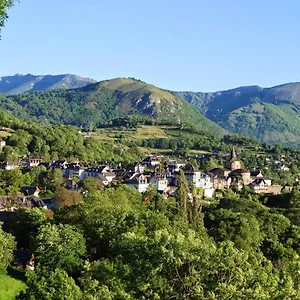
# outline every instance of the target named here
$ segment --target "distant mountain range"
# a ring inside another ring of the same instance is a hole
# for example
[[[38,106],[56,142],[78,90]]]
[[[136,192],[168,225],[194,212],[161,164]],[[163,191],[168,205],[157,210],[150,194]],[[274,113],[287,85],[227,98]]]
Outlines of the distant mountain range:
[[[250,86],[212,93],[192,92],[175,92],[161,89],[154,86],[132,78],[118,78],[97,83],[95,80],[68,74],[39,76],[29,74],[3,77],[0,78],[0,92],[7,96],[0,96],[0,108],[8,110],[21,119],[43,122],[70,124],[80,126],[89,123],[98,124],[108,122],[115,118],[131,115],[141,115],[156,119],[171,119],[175,122],[184,122],[195,125],[218,136],[224,135],[225,131],[253,137],[262,142],[275,143],[292,146],[300,147],[300,83],[290,83],[269,88],[264,88],[257,86]]]
[[[300,83],[289,83],[269,88],[262,88],[258,86],[254,86],[242,87],[226,91],[222,91],[214,93],[177,92],[177,94],[198,109],[200,113],[230,132],[241,134],[255,138],[260,141],[274,144],[275,142],[284,145],[300,146]]]
[[[39,91],[53,89],[58,89],[62,88],[66,89],[79,88],[95,82],[97,81],[89,78],[84,78],[74,75],[69,74],[57,75],[39,75],[37,76],[30,74],[25,75],[17,74],[13,76],[0,77],[0,93],[9,94],[20,94],[26,92]]]

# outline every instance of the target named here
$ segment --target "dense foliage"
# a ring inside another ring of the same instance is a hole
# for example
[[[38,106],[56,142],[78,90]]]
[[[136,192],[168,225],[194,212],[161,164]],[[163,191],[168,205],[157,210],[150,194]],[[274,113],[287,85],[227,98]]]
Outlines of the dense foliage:
[[[96,299],[269,299],[298,299],[300,295],[299,275],[300,271],[299,257],[300,253],[299,242],[300,227],[286,213],[290,209],[299,210],[299,206],[294,203],[299,191],[278,197],[280,203],[285,203],[286,209],[274,207],[268,199],[245,190],[238,194],[231,191],[225,192],[220,200],[206,206],[196,204],[187,200],[187,192],[189,188],[182,174],[178,197],[167,200],[150,188],[143,196],[133,189],[123,186],[106,189],[90,188],[83,201],[71,206],[63,206],[55,212],[53,219],[47,219],[43,213],[37,218],[37,211],[24,210],[17,213],[19,225],[32,234],[27,237],[27,244],[35,253],[36,270],[27,272],[28,289],[20,295],[18,299]],[[24,236],[20,235],[18,227],[8,227],[18,242],[24,242]]]
[[[115,145],[108,141],[98,141],[92,138],[84,138],[77,128],[70,126],[65,126],[61,125],[42,127],[34,123],[27,123],[15,118],[10,114],[0,110],[0,125],[10,128],[3,129],[10,134],[6,140],[6,146],[1,154],[0,159],[11,161],[17,160],[29,154],[33,154],[37,157],[42,157],[45,161],[49,161],[57,159],[67,159],[70,161],[76,160],[93,162],[98,161],[134,161],[139,159],[138,149],[125,147],[121,145]]]

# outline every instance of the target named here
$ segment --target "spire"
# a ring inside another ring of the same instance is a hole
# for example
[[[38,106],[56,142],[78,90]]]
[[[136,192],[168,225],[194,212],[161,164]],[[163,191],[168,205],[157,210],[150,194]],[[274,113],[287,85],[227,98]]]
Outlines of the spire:
[[[231,159],[236,159],[237,157],[234,147],[233,146],[231,153]]]

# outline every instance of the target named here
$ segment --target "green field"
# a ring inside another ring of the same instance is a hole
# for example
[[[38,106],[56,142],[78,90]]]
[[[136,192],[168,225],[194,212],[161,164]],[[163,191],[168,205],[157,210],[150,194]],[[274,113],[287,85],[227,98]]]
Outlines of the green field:
[[[98,140],[115,142],[121,139],[132,140],[143,140],[155,138],[161,139],[162,138],[168,139],[173,138],[178,138],[182,137],[185,133],[177,128],[178,127],[163,125],[143,125],[135,129],[124,129],[108,128],[104,128],[98,129],[89,135]],[[173,150],[167,149],[149,148],[143,147],[139,147],[140,151],[145,154],[158,154],[171,155]],[[191,149],[190,154],[204,154],[209,152],[199,150]],[[191,137],[197,137],[197,133],[187,133]],[[87,133],[81,133],[85,136],[87,136]]]
[[[152,126],[144,125],[136,129],[121,130],[117,130],[113,128],[97,129],[97,131],[92,133],[92,136],[97,139],[104,140],[114,140],[122,138],[134,139],[138,139],[161,138],[166,138],[168,137],[166,132],[167,130],[171,130],[175,127],[169,126],[162,126],[154,125]]]
[[[21,291],[26,289],[26,284],[24,283],[25,277],[24,272],[10,269],[7,274],[0,274],[0,299],[3,300],[13,300]]]

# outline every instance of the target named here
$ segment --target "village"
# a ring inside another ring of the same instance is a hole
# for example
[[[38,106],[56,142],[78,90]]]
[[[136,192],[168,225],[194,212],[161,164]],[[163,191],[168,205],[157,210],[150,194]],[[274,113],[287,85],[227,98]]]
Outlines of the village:
[[[120,163],[117,168],[114,168],[112,163],[101,163],[97,165],[89,166],[84,166],[79,162],[75,162],[69,163],[65,160],[58,160],[51,163],[42,161],[42,159],[30,157],[25,158],[19,162],[4,162],[1,168],[9,171],[18,168],[23,168],[26,170],[42,166],[49,170],[57,169],[61,171],[66,189],[73,191],[80,191],[80,183],[89,178],[94,178],[98,181],[100,186],[109,187],[121,183],[133,188],[142,193],[146,192],[151,186],[166,199],[171,196],[176,196],[177,180],[181,169],[189,185],[194,187],[197,191],[197,195],[204,199],[212,199],[218,196],[218,191],[226,189],[234,189],[239,191],[246,187],[250,188],[254,193],[273,194],[277,195],[282,193],[283,188],[291,191],[291,187],[272,184],[272,180],[264,176],[260,170],[250,170],[243,168],[243,164],[238,158],[235,150],[232,148],[229,158],[225,164],[224,168],[215,168],[206,172],[199,169],[191,163],[176,159],[169,159],[162,161],[162,156],[158,156],[150,155],[140,162],[131,164],[124,169]],[[40,197],[40,188],[36,186],[23,186],[21,189],[16,201],[12,205],[11,196],[0,196],[0,211],[15,210],[18,206],[27,207],[39,207],[53,209],[52,199]]]

